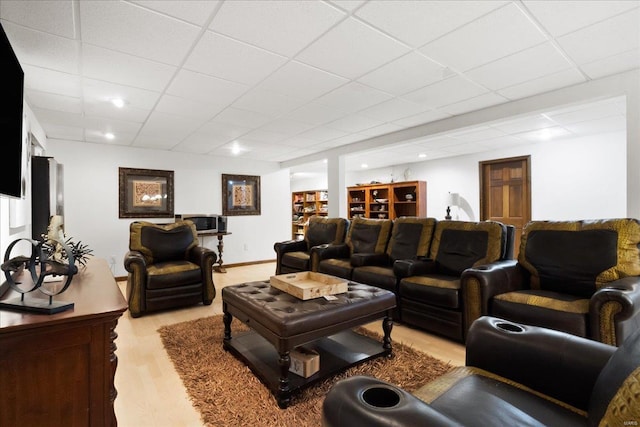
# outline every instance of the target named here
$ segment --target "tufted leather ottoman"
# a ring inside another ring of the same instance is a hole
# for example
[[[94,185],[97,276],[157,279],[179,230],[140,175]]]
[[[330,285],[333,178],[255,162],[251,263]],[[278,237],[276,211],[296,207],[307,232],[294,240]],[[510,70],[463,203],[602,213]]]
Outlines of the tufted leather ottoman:
[[[396,302],[394,292],[350,281],[347,292],[335,295],[335,301],[322,298],[302,300],[270,286],[269,280],[229,286],[222,289],[224,320],[225,329],[223,347],[245,362],[252,370],[271,390],[281,408],[288,407],[293,392],[354,365],[379,356],[392,357],[391,333],[392,325],[391,314]],[[308,378],[303,378],[288,372],[291,364],[290,351],[302,344],[317,351],[320,355],[320,370]],[[350,329],[383,318],[384,339],[381,343],[354,332]],[[232,337],[231,324],[234,316],[253,330]]]

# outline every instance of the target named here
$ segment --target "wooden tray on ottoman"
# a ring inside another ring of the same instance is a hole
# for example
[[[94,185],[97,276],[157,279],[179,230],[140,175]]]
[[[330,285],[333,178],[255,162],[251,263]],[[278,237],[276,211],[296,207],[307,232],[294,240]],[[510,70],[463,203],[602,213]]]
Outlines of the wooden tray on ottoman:
[[[305,300],[342,293],[348,291],[348,282],[344,279],[321,273],[307,271],[307,272],[292,273],[279,275],[270,277],[270,282],[271,286],[290,294],[300,299]]]

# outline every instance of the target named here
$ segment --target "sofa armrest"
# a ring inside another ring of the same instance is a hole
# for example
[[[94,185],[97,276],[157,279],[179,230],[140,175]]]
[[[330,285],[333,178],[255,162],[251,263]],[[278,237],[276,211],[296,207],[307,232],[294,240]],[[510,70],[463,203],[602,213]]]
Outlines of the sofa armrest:
[[[390,257],[385,253],[357,253],[350,256],[350,262],[352,267],[358,267],[371,265],[380,266],[386,266],[390,265]]]
[[[197,246],[192,248],[188,255],[190,261],[196,264],[202,268],[206,266],[213,266],[217,260],[217,254],[212,250],[208,248],[201,246]]]
[[[429,258],[421,257],[414,259],[410,259],[396,260],[393,265],[394,274],[398,279],[425,274],[434,273],[436,269],[436,265],[435,261]]]
[[[501,260],[493,263],[470,268],[463,271],[460,281],[464,311],[463,312],[464,329],[466,332],[475,320],[484,315],[491,315],[490,305],[493,297],[500,294],[520,289],[528,288],[528,273],[514,260]]]
[[[593,340],[550,329],[525,325],[489,316],[483,316],[471,325],[466,343],[466,366],[473,366],[514,381],[547,395],[586,411],[588,408],[592,390],[600,372],[617,348]]]
[[[640,322],[640,277],[635,276],[624,278],[610,282],[593,294],[590,300],[589,318],[591,323],[592,337],[597,340],[612,345],[620,345],[624,340]],[[624,330],[625,323],[630,323],[630,330]],[[631,319],[636,321],[624,322]]]
[[[134,273],[134,265],[141,267],[142,271],[146,271],[146,267],[147,268],[145,259],[141,252],[137,251],[128,251],[124,257],[124,266],[126,271],[130,273]]]
[[[307,246],[307,242],[304,240],[287,240],[289,241],[276,242],[274,245],[274,249],[278,257],[285,253],[289,252],[302,251],[307,251],[308,247]]]
[[[359,375],[346,378],[336,383],[327,394],[323,403],[322,416],[322,427],[358,426],[377,427],[413,427],[417,425],[434,427],[455,426],[460,426],[448,417],[406,391],[387,382],[368,376]]]
[[[345,243],[340,244],[326,244],[315,246],[311,248],[311,253],[317,257],[319,261],[326,259],[335,258],[350,258],[350,251],[349,246]]]

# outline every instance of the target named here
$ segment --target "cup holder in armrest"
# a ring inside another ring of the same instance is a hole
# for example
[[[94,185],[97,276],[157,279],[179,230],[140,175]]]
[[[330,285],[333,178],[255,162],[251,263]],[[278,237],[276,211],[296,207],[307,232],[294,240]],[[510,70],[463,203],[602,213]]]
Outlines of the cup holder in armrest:
[[[391,388],[382,386],[374,386],[365,390],[362,394],[363,401],[369,405],[378,408],[391,408],[397,406],[400,401],[400,394],[395,390]]]
[[[524,332],[524,328],[518,325],[510,323],[504,322],[498,322],[500,323],[496,323],[496,327],[503,330],[507,332],[518,333]]]

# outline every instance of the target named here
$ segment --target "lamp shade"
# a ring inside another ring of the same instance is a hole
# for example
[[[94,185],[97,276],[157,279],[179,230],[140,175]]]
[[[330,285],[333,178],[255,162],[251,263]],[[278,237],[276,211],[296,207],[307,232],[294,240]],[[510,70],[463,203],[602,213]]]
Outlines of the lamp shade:
[[[458,206],[459,200],[459,193],[448,193],[447,198],[447,206]]]

